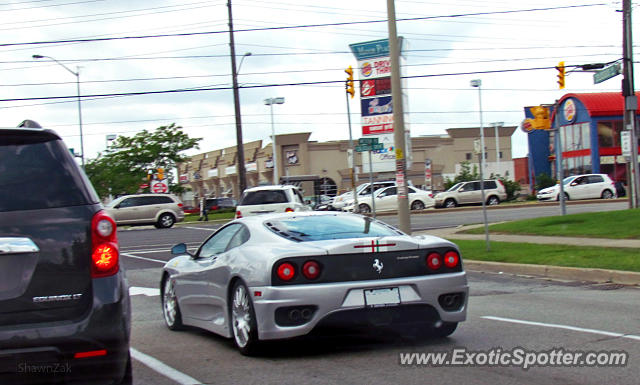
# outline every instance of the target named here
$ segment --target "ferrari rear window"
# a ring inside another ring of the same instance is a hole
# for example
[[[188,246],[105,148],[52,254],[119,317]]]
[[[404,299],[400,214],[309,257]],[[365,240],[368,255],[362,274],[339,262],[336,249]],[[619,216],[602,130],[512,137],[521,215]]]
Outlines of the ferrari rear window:
[[[337,239],[393,236],[402,235],[403,233],[383,223],[367,217],[344,215],[320,215],[316,216],[294,216],[273,221],[269,221],[265,223],[267,227],[277,234],[286,238],[301,242]]]

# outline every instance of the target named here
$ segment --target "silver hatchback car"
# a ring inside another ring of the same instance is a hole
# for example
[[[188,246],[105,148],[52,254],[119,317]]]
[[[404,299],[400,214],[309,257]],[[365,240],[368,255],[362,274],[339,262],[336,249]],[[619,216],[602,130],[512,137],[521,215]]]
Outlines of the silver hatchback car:
[[[176,223],[184,220],[183,204],[176,196],[169,194],[138,194],[134,195],[128,195],[117,198],[105,207],[107,213],[113,217],[118,225],[145,225],[152,224],[157,228],[170,228]]]

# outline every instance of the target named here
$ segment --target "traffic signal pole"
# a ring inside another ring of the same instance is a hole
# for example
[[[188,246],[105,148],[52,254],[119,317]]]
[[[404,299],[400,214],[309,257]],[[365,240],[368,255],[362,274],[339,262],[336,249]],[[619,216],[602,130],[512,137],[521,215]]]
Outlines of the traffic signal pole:
[[[637,98],[635,94],[634,85],[633,62],[631,17],[632,11],[631,4],[631,0],[623,0],[623,71],[624,77],[622,83],[622,92],[624,99],[624,121],[623,125],[625,129],[630,131],[631,150],[630,169],[630,174],[628,180],[628,185],[630,189],[629,200],[630,198],[630,208],[639,208],[639,185],[640,173],[638,169],[638,138],[636,128],[636,111],[638,107]]]
[[[355,180],[356,173],[355,170],[355,155],[353,139],[352,134],[352,130],[350,110],[349,94],[353,98],[355,92],[353,82],[353,70],[351,66],[344,70],[348,75],[347,79],[345,83],[345,93],[346,99],[347,111],[349,134],[349,150],[351,158],[351,183],[352,191],[354,199],[354,212],[359,212],[358,202],[357,198]]]

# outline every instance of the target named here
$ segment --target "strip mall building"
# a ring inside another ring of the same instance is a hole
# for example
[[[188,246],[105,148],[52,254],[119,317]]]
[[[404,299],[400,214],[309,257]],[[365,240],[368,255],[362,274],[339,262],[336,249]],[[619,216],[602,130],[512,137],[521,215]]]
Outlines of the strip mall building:
[[[349,145],[348,140],[323,142],[309,141],[311,133],[276,135],[276,158],[278,162],[278,174],[285,176],[319,176],[315,184],[308,182],[301,184],[308,196],[318,192],[332,195],[351,189],[351,170],[348,165],[347,152]],[[416,137],[411,138],[412,164],[408,171],[408,179],[416,186],[427,186],[425,161],[431,160],[431,187],[434,191],[443,190],[446,178],[452,179],[460,172],[462,163],[467,162],[473,167],[478,165],[478,158],[473,153],[473,143],[480,135],[480,129],[476,128],[449,128],[446,135]],[[216,197],[220,196],[239,197],[236,166],[237,157],[236,146],[206,152],[192,156],[188,162],[178,164],[179,182],[191,190],[191,194],[183,196],[183,200],[188,201],[196,197]],[[485,175],[498,174],[514,178],[514,168],[511,153],[511,137],[517,126],[496,128],[484,127],[486,153]],[[273,149],[271,143],[263,146],[262,141],[244,143],[246,178],[248,187],[273,183]],[[368,169],[362,165],[367,153],[357,153],[355,157],[356,168],[358,172],[356,184],[369,181]],[[373,172],[373,180],[395,180],[395,172]]]
[[[620,134],[623,129],[623,120],[624,98],[618,91],[608,93],[572,93],[564,95],[558,102],[558,122],[561,142],[563,169],[564,176],[588,173],[602,173],[607,174],[615,181],[621,181],[626,184],[627,178],[626,158],[622,156],[620,140]],[[531,178],[543,173],[556,176],[554,138],[554,132],[545,130],[533,130],[528,134],[529,154],[529,174]],[[525,114],[527,118],[534,118],[530,108],[525,108]],[[640,96],[640,92],[635,95]]]

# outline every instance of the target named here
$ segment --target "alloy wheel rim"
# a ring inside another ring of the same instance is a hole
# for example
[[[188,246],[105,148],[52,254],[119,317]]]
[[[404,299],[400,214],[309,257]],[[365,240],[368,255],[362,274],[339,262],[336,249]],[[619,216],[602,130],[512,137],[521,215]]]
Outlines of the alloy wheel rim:
[[[251,332],[251,318],[248,294],[244,286],[241,285],[236,288],[233,299],[232,308],[232,323],[235,340],[238,346],[245,347],[249,340]]]
[[[171,279],[167,279],[165,284],[164,297],[163,295],[164,304],[163,308],[166,321],[169,325],[173,325],[175,323],[176,313],[176,304],[175,291]]]
[[[162,222],[164,226],[168,226],[172,224],[172,220],[171,217],[167,216],[165,216],[162,218]]]

